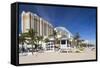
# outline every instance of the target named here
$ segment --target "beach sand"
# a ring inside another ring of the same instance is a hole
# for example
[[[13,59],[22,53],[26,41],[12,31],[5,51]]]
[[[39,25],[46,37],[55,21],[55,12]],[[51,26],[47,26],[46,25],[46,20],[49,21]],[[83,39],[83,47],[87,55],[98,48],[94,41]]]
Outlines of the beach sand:
[[[85,52],[79,53],[67,53],[53,52],[48,52],[40,53],[36,53],[33,55],[28,55],[24,56],[20,55],[19,58],[19,64],[23,64],[32,63],[37,63],[50,62],[54,62],[67,61],[72,61],[85,60],[95,60],[96,58],[96,51],[92,51],[88,48],[87,48],[83,51]]]

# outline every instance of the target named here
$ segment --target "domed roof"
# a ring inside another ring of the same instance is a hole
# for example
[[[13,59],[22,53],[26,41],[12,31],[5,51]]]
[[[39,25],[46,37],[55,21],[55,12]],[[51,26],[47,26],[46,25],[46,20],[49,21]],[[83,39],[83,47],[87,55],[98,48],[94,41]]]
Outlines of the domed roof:
[[[73,36],[71,32],[64,27],[56,27],[55,30],[60,31],[64,33],[69,34],[71,36]]]

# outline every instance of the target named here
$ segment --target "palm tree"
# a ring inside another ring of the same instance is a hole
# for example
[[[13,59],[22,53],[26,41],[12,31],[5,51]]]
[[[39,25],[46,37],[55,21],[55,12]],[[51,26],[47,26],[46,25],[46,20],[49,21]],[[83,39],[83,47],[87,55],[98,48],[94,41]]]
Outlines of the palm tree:
[[[43,37],[43,36],[39,36],[39,38],[41,42],[42,45]]]
[[[43,36],[36,36],[37,40],[37,44],[38,44],[40,43],[38,42],[43,40]]]
[[[56,48],[57,38],[57,31],[55,30],[53,30],[54,41],[54,45]]]
[[[41,47],[39,44],[39,42],[43,40],[43,36],[36,36],[37,46],[38,48],[40,46]],[[41,42],[41,44],[42,44],[42,43]]]
[[[80,34],[78,33],[77,32],[74,38],[75,41],[76,39],[76,45],[79,47],[81,47],[81,45],[84,40],[80,39]]]
[[[24,33],[20,33],[19,36],[19,44],[23,45],[22,46],[22,54],[24,51],[24,43],[26,43],[25,33],[24,35]]]
[[[83,43],[81,43],[85,40],[79,40],[80,46],[80,47],[84,47]]]
[[[61,41],[60,43],[61,38],[56,38],[56,43],[59,44],[55,47],[58,51],[60,48]]]
[[[44,40],[45,43],[48,43],[49,41],[48,37],[47,39],[46,37]]]
[[[37,32],[35,30],[31,29],[30,28],[26,34],[27,34],[27,41],[29,41],[29,43],[27,43],[32,45],[32,55],[33,53],[33,49],[34,47],[33,46],[37,47],[36,46],[36,34]]]
[[[50,41],[49,38],[45,38],[43,41],[46,43],[46,51],[48,48],[48,44],[47,43]]]
[[[78,33],[76,33],[75,37],[74,35],[74,40],[76,43],[76,47],[80,46],[79,45],[80,34]]]

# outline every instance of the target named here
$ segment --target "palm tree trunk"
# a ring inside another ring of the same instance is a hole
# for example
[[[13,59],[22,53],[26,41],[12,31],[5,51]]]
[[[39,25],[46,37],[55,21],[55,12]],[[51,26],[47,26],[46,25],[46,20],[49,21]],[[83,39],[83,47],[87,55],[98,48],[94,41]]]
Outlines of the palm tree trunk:
[[[32,46],[32,56],[33,54],[33,44]]]
[[[24,52],[24,44],[22,42],[22,55]]]
[[[78,40],[77,41],[77,47],[79,47]]]
[[[54,50],[55,52],[56,44],[55,42],[56,42],[54,38]]]

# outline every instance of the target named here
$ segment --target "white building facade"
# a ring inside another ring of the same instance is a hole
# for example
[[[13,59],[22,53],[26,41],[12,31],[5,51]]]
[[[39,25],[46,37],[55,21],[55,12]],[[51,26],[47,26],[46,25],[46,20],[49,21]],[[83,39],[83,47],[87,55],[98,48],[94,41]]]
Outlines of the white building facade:
[[[60,39],[60,49],[68,49],[72,46],[71,45],[70,41],[72,41],[72,37],[73,37],[72,33],[68,31],[65,27],[56,27],[55,30],[56,30],[58,34],[58,38]]]
[[[22,33],[29,31],[27,30],[31,28],[35,30],[36,31],[38,36],[48,36],[53,34],[53,25],[51,24],[47,21],[40,17],[36,14],[29,12],[27,12],[23,11],[21,15],[21,23],[22,27],[21,25],[22,31]]]
[[[54,43],[55,39],[54,36],[52,36],[51,38],[48,36],[53,35],[53,31],[54,30],[58,31],[57,32],[57,38],[61,38],[59,39],[60,41],[60,49],[66,49],[71,46],[68,44],[68,39],[71,39],[72,35],[66,28],[62,27],[58,27],[54,28],[53,25],[41,17],[36,14],[31,12],[27,12],[23,11],[21,15],[21,27],[22,33],[29,31],[28,30],[32,28],[33,29],[38,33],[35,35],[39,36],[43,36],[43,38],[49,38],[50,42],[46,43],[44,43],[43,41],[42,46],[45,50],[54,51],[55,47]],[[31,45],[30,46],[31,48]]]

